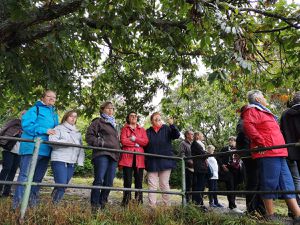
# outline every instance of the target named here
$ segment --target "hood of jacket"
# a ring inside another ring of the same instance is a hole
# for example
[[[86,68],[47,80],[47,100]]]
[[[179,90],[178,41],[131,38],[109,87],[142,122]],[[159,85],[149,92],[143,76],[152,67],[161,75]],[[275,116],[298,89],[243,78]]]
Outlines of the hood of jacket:
[[[292,108],[287,109],[286,114],[292,116],[299,116],[300,114],[300,104],[297,104],[291,107]]]
[[[40,107],[47,107],[55,109],[55,106],[49,105],[51,106],[46,105],[40,100],[39,100],[33,105]]]

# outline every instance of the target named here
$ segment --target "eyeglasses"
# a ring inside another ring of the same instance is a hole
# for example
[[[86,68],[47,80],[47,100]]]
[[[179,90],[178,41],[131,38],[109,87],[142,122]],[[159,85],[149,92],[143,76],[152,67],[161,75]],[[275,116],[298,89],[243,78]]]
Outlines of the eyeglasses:
[[[136,115],[129,115],[129,117],[137,118],[136,117],[138,116]]]
[[[115,110],[115,108],[113,107],[107,107],[104,109]]]
[[[155,118],[157,119],[153,119],[153,121],[161,121],[161,119],[159,118]]]

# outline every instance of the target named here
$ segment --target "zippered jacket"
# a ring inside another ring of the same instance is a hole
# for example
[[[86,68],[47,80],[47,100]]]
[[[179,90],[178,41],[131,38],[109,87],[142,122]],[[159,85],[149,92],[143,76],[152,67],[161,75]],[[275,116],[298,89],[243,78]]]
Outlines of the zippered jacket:
[[[57,161],[69,163],[78,163],[78,165],[83,166],[85,154],[83,149],[76,147],[70,147],[54,145],[51,147],[53,148],[51,154],[51,161]],[[59,142],[64,143],[68,143],[82,145],[82,138],[80,133],[76,128],[76,127],[71,125],[66,122],[64,123],[59,125],[54,128],[56,132],[55,136],[54,134],[49,136],[49,141]]]
[[[135,129],[132,129],[129,124],[124,124],[126,125],[122,128],[120,138],[123,150],[143,153],[144,152],[144,148],[148,143],[149,141],[146,132],[144,128],[138,125]],[[134,154],[133,156],[133,154],[122,153],[120,157],[119,166],[132,167]],[[136,159],[136,167],[139,168],[145,168],[145,157],[142,155],[135,155]],[[135,140],[133,142],[130,138],[131,136],[135,136]]]
[[[121,150],[120,145],[118,131],[114,128],[112,124],[105,120],[105,119],[101,117],[99,118],[94,119],[88,128],[86,134],[86,142],[91,146],[107,148]],[[103,150],[93,150],[92,158],[94,159],[98,156],[102,155],[106,155],[112,157],[113,160],[118,161],[119,159],[120,153]]]
[[[284,145],[285,141],[280,129],[279,125],[276,120],[273,114],[267,111],[256,105],[248,105],[241,115],[244,123],[244,129],[245,133],[250,140],[250,148],[260,147],[264,147],[280,145]],[[255,158],[274,157],[288,157],[288,152],[286,148],[281,148],[279,149],[275,149],[269,150],[259,153],[258,152],[252,153],[252,158],[257,159]]]
[[[29,108],[26,112],[22,117],[22,126],[23,132],[21,138],[30,139],[32,140],[38,137],[43,140],[48,141],[48,136],[47,131],[53,128],[58,125],[58,116],[55,110],[55,106],[46,106],[42,101],[37,101],[33,107]],[[33,154],[34,147],[34,143],[25,142],[21,142],[20,147],[20,155]],[[52,147],[46,144],[40,144],[39,155],[42,156],[50,156],[51,151]]]

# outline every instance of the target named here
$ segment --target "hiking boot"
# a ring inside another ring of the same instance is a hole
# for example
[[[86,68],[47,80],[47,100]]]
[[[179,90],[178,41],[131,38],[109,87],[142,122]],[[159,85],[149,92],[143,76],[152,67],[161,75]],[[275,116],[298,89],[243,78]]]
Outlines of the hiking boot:
[[[276,223],[281,222],[282,222],[280,218],[277,214],[273,214],[271,215],[264,215],[264,217],[265,221],[270,222],[278,222]]]

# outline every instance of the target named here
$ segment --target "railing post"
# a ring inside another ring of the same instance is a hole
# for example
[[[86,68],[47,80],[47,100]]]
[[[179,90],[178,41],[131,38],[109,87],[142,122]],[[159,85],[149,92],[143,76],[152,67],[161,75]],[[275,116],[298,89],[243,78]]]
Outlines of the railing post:
[[[182,168],[182,195],[183,193],[182,198],[182,206],[185,207],[186,205],[186,183],[185,168],[185,163],[184,156],[181,160]]]
[[[35,143],[34,150],[30,166],[29,174],[28,175],[28,179],[25,186],[25,189],[21,204],[20,214],[20,221],[22,221],[24,219],[25,215],[29,200],[32,183],[36,166],[38,157],[39,150],[41,142],[41,140],[42,139],[39,138],[35,139]]]

